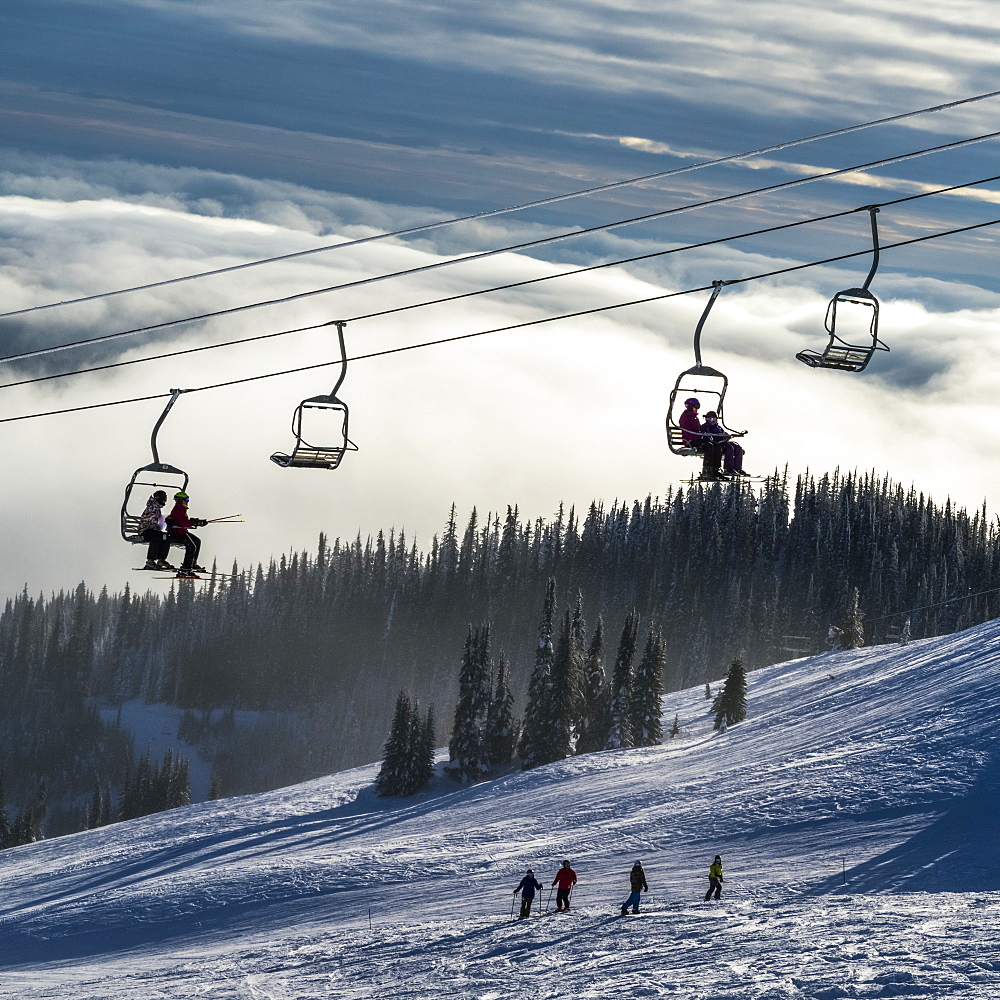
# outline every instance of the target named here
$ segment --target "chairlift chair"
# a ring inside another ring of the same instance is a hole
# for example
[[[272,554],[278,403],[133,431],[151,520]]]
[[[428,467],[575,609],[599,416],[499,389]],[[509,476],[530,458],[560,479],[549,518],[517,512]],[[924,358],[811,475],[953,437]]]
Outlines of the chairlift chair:
[[[189,480],[188,474],[179,468],[160,461],[156,441],[159,428],[179,396],[184,390],[172,388],[170,400],[154,426],[151,437],[151,445],[153,461],[135,471],[126,487],[120,517],[121,534],[125,541],[135,544],[147,544],[138,532],[138,525],[141,514],[145,508],[147,492],[143,490],[136,491],[136,487],[150,487],[149,493],[162,489],[170,496],[177,491],[186,490]]]
[[[729,381],[725,374],[702,363],[700,345],[701,333],[708,315],[725,282],[716,280],[713,284],[713,292],[698,322],[694,336],[694,351],[696,364],[679,375],[670,394],[666,423],[668,447],[672,453],[683,457],[701,456],[703,452],[684,441],[684,432],[679,423],[679,418],[684,409],[684,400],[694,395],[703,401],[707,398],[714,401],[713,405],[702,405],[702,411],[715,410],[720,425],[730,436],[741,436],[747,432],[733,430],[725,425],[724,414],[724,401]]]
[[[318,395],[302,400],[294,412],[292,420],[292,432],[295,440],[291,453],[275,452],[270,457],[271,461],[283,468],[337,469],[347,451],[357,451],[358,447],[348,437],[349,408],[337,395],[346,375],[347,362],[344,335],[345,321],[334,321],[338,331],[341,361],[340,375],[332,391],[327,395]],[[324,437],[317,439],[312,430],[306,431],[303,425],[307,419]],[[328,443],[316,443],[319,439]]]
[[[878,339],[879,301],[869,289],[879,263],[879,246],[876,216],[879,210],[877,206],[867,206],[871,219],[873,246],[873,259],[870,271],[863,285],[837,292],[828,305],[824,326],[830,338],[823,351],[804,350],[796,354],[796,358],[810,367],[855,372],[860,372],[865,369],[876,351],[890,351],[889,347]],[[838,310],[843,314],[844,307],[849,307],[848,314],[854,317],[865,317],[865,310],[870,310],[870,321],[868,325],[868,336],[860,343],[854,343],[837,333]]]

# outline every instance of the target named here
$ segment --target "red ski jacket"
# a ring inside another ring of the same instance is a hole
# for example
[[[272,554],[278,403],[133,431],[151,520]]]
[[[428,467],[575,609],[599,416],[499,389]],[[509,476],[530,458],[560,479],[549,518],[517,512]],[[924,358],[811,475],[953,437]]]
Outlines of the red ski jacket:
[[[567,889],[576,884],[577,880],[576,873],[570,868],[564,867],[559,869],[552,884],[557,885],[559,889]]]
[[[167,519],[167,522],[172,536],[181,537],[187,534],[188,530],[193,524],[192,520],[188,516],[187,510],[183,502],[177,501],[173,507]]]

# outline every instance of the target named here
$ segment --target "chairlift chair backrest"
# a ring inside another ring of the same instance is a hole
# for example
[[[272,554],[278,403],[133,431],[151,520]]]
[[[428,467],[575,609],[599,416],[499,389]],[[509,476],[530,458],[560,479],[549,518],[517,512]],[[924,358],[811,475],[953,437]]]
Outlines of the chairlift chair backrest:
[[[137,533],[140,516],[145,508],[148,496],[158,490],[166,491],[168,498],[180,490],[186,491],[189,480],[188,474],[180,469],[160,461],[157,443],[157,437],[160,427],[176,401],[185,390],[171,389],[171,397],[153,428],[150,441],[153,462],[135,470],[126,488],[120,514],[120,527],[123,540],[136,544],[146,541]]]
[[[126,487],[121,512],[121,533],[124,540],[136,544],[146,542],[137,532],[140,516],[145,508],[149,495],[158,490],[164,490],[169,498],[179,491],[186,491],[189,480],[187,473],[168,464],[162,463],[154,463],[137,469]]]
[[[357,447],[348,437],[349,410],[345,403],[333,396],[318,396],[304,399],[293,414],[292,429],[296,441],[290,454],[276,452],[270,456],[272,462],[284,468],[303,468],[336,469],[348,451],[356,451]],[[329,414],[329,418],[324,417],[325,428],[323,439],[307,440],[302,422],[309,411]]]
[[[672,453],[681,456],[693,456],[703,454],[700,450],[685,441],[685,433],[678,420],[684,409],[684,400],[694,396],[702,403],[701,412],[715,411],[720,425],[729,435],[738,436],[746,432],[732,430],[724,424],[724,402],[729,379],[721,372],[702,363],[700,345],[701,334],[709,313],[726,282],[715,280],[711,296],[702,313],[694,332],[694,345],[695,365],[679,375],[670,394],[666,422],[668,446]]]
[[[867,206],[870,215],[873,245],[873,260],[868,276],[862,286],[850,288],[837,292],[828,305],[824,324],[829,337],[828,343],[822,352],[804,350],[796,354],[796,358],[810,367],[833,369],[858,373],[865,369],[876,351],[889,351],[889,347],[878,339],[879,301],[869,288],[871,282],[877,270],[879,259],[879,246],[876,216],[879,210],[877,206]],[[866,337],[851,335],[849,339],[837,331],[838,310],[842,312],[844,306],[850,307],[850,316],[865,316],[865,310],[871,310]],[[859,339],[863,342],[852,342]]]
[[[340,353],[340,372],[337,382],[329,394],[310,397],[300,403],[293,414],[292,431],[295,441],[290,453],[274,452],[269,459],[282,468],[308,468],[332,470],[338,468],[345,454],[358,449],[348,436],[349,411],[347,405],[337,396],[346,375],[347,361],[344,333],[345,321],[335,321],[329,325],[337,326]],[[319,420],[310,420],[314,428],[306,429],[303,424],[308,416],[320,416]]]
[[[684,410],[684,400],[696,396],[702,403],[701,412],[715,411],[718,415],[720,424],[724,426],[724,400],[728,385],[728,377],[715,369],[701,364],[680,373],[670,394],[666,424],[669,449],[675,454],[682,456],[700,455],[701,451],[685,442],[684,432],[679,423],[679,419]]]

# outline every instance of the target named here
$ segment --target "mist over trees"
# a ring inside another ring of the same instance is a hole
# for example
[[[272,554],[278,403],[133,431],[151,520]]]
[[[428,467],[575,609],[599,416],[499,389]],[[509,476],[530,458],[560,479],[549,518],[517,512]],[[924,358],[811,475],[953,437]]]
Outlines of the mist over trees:
[[[501,515],[470,512],[462,528],[453,506],[442,532],[423,547],[395,529],[366,539],[319,539],[318,548],[251,568],[232,567],[233,579],[200,585],[169,585],[167,593],[93,593],[84,586],[46,598],[23,593],[8,601],[0,617],[0,766],[5,774],[8,809],[29,807],[44,781],[51,823],[57,800],[84,814],[96,781],[120,788],[137,761],[128,736],[107,709],[133,698],[191,709],[191,740],[214,765],[223,794],[259,790],[379,759],[400,690],[451,720],[458,701],[462,643],[471,623],[489,622],[491,649],[504,651],[504,719],[495,733],[486,730],[492,705],[475,689],[479,736],[488,744],[501,732],[509,745],[513,719],[531,720],[524,700],[535,671],[540,689],[554,690],[566,724],[586,746],[641,723],[640,741],[651,738],[648,710],[632,697],[633,683],[646,655],[663,665],[659,681],[669,690],[720,678],[734,658],[749,669],[824,648],[830,625],[868,645],[895,639],[908,618],[907,640],[957,630],[998,615],[1000,594],[977,594],[1000,586],[996,526],[983,509],[971,514],[874,475],[772,477],[760,486],[670,488],[662,498],[558,510],[553,520],[522,521],[516,506]],[[613,676],[621,638],[632,615],[640,625],[629,671]],[[252,733],[235,721],[234,709],[271,713]],[[495,666],[489,666],[487,689],[495,690]]]

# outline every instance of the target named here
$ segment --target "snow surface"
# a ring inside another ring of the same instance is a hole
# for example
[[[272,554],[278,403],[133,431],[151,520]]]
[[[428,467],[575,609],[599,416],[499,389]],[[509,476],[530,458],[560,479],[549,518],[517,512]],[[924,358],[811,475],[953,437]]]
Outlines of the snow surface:
[[[349,998],[668,997],[758,1000],[857,998],[1000,997],[1000,864],[997,853],[1000,624],[993,622],[953,636],[792,661],[749,674],[747,722],[713,735],[702,686],[664,698],[665,725],[679,712],[683,735],[663,746],[587,755],[462,789],[443,778],[413,799],[380,800],[371,791],[375,765],[265,794],[200,805],[0,853],[0,997],[116,998]],[[580,875],[571,913],[511,922],[512,889],[529,865],[547,886],[565,857]],[[650,888],[638,917],[617,916],[633,861],[644,863]],[[724,855],[727,877],[722,903],[703,903],[707,868],[715,853]]]

